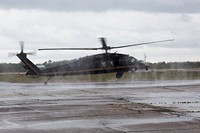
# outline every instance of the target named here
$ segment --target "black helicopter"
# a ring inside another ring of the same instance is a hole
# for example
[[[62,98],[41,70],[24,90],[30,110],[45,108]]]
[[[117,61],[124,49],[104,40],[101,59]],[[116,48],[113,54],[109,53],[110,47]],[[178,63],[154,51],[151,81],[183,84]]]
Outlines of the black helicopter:
[[[41,50],[105,50],[105,53],[82,57],[70,63],[63,65],[53,67],[44,69],[40,69],[27,58],[27,55],[32,53],[24,53],[24,44],[25,43],[21,42],[21,52],[15,55],[22,61],[25,67],[28,71],[27,71],[26,75],[33,75],[44,76],[48,77],[47,83],[50,78],[54,76],[58,76],[77,75],[100,74],[105,73],[116,73],[116,78],[121,78],[125,72],[126,72],[139,69],[143,69],[148,70],[149,66],[144,63],[144,62],[133,57],[125,54],[115,53],[117,52],[113,53],[108,52],[109,50],[114,49],[129,47],[148,44],[164,42],[169,41],[173,41],[174,39],[165,40],[149,42],[119,46],[113,47],[107,45],[106,42],[105,38],[100,38],[101,43],[103,47],[97,48],[48,48],[38,49]]]

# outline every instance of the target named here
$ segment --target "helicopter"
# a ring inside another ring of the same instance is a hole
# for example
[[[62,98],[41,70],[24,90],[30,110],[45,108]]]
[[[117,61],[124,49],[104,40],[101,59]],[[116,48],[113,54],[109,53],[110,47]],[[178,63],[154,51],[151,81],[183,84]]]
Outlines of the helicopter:
[[[173,41],[175,39],[171,39],[158,41],[147,42],[134,44],[118,46],[114,47],[108,46],[104,37],[101,37],[100,40],[102,47],[96,48],[44,48],[38,49],[39,51],[46,50],[103,50],[106,52],[102,53],[88,56],[82,57],[72,62],[63,65],[55,66],[50,68],[40,69],[32,62],[27,58],[27,55],[31,55],[33,53],[25,53],[24,50],[24,42],[20,42],[21,46],[21,52],[16,54],[16,55],[21,61],[24,65],[24,66],[27,70],[26,75],[31,75],[44,76],[48,77],[47,82],[46,80],[45,85],[53,76],[57,76],[78,75],[90,75],[94,74],[111,73],[116,73],[116,78],[121,78],[125,72],[131,71],[135,71],[138,69],[143,69],[148,70],[149,66],[145,64],[142,60],[139,60],[134,57],[130,56],[126,54],[117,53],[117,52],[113,53],[109,52],[110,50],[135,46],[142,45],[165,42],[169,41]]]

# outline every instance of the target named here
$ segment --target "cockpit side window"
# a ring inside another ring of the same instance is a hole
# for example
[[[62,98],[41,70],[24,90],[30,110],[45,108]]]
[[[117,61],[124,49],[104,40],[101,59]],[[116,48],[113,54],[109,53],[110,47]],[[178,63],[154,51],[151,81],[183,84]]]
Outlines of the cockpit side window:
[[[136,58],[132,57],[131,60],[132,63],[136,62],[138,60]]]

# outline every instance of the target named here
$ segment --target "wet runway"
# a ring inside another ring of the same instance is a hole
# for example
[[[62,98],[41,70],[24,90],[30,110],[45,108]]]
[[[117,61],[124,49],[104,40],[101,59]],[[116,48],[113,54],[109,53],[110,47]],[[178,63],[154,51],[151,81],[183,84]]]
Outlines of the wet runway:
[[[87,83],[51,83],[47,85],[39,84],[24,84],[0,83],[0,133],[34,133],[38,132],[47,133],[58,133],[65,132],[69,133],[90,132],[100,133],[104,132],[109,133],[131,133],[135,132],[148,133],[164,133],[173,132],[177,133],[200,132],[200,80],[186,81],[154,81],[116,82]]]

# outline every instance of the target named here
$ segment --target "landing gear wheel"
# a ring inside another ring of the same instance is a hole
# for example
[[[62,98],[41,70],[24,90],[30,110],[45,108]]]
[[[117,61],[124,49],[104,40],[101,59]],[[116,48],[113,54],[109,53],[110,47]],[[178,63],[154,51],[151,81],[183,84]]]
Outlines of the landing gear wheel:
[[[121,78],[123,76],[123,72],[117,72],[116,74],[116,78]]]
[[[47,81],[44,82],[44,83],[46,86],[48,82],[51,78],[52,77],[48,77]]]
[[[146,72],[149,68],[149,66],[145,66],[145,67]]]

